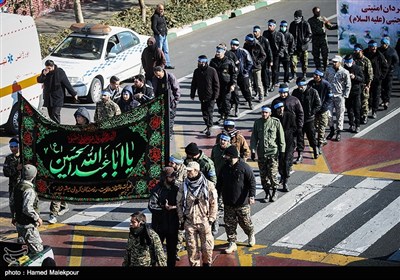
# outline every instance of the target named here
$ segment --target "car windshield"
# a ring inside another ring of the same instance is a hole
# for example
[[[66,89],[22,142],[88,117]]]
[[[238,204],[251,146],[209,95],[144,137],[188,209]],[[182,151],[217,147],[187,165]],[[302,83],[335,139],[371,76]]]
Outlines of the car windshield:
[[[54,56],[70,58],[84,59],[89,60],[95,60],[100,59],[103,51],[104,40],[99,38],[81,37],[69,36],[56,48],[52,54]]]

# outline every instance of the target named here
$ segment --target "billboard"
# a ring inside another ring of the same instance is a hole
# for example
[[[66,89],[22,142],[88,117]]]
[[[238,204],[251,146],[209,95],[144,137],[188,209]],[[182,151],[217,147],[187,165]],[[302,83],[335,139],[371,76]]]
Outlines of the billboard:
[[[338,44],[339,54],[344,55],[353,52],[354,45],[359,42],[366,49],[369,40],[375,40],[380,46],[380,42],[383,37],[390,37],[391,45],[395,46],[397,41],[400,37],[400,1],[396,0],[337,0],[338,33],[339,39]]]

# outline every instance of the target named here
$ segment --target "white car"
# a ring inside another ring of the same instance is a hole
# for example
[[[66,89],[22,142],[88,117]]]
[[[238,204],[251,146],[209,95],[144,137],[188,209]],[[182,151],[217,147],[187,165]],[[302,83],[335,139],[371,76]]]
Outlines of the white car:
[[[43,63],[49,59],[53,60],[56,65],[65,71],[71,84],[78,94],[78,97],[86,97],[91,102],[96,102],[100,100],[101,92],[108,84],[111,76],[116,76],[122,81],[131,78],[135,75],[139,74],[141,69],[141,55],[143,50],[147,45],[147,40],[149,36],[141,35],[127,28],[117,27],[98,24],[88,24],[76,23],[71,26],[72,33],[58,45],[50,55],[43,59]]]

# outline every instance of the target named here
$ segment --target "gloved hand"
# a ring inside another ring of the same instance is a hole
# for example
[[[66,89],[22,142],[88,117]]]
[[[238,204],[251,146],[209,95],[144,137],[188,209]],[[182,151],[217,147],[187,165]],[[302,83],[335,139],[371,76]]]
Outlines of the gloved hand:
[[[253,153],[252,151],[251,156],[252,161],[255,161],[256,155],[254,151]]]

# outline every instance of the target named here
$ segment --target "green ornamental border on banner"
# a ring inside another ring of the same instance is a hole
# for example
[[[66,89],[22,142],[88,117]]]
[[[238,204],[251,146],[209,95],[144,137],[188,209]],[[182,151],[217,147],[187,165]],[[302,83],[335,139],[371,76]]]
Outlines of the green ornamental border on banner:
[[[19,94],[20,110],[20,146],[23,164],[34,164],[38,170],[35,184],[38,195],[48,199],[82,202],[98,202],[126,200],[149,197],[149,192],[158,182],[162,168],[168,163],[169,155],[169,113],[168,98],[159,97],[128,112],[112,118],[99,124],[91,124],[82,126],[57,124],[44,116],[39,112],[25,99]]]

